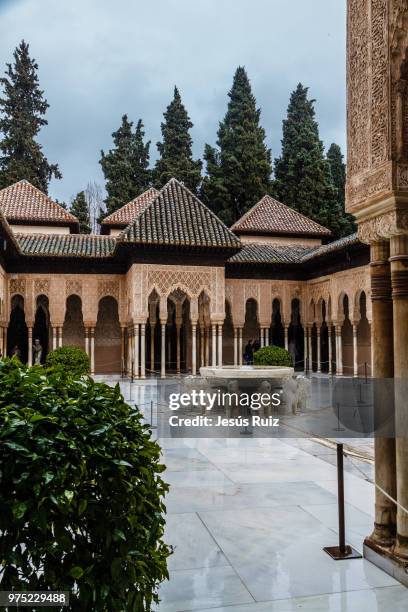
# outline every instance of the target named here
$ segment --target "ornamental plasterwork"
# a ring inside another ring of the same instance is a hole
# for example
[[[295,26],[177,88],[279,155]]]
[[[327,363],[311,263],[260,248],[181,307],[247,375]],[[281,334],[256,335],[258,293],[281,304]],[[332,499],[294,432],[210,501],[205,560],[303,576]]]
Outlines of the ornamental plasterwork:
[[[81,297],[82,295],[82,282],[77,280],[67,280],[66,283],[66,296],[70,295],[75,294]]]
[[[397,77],[403,60],[404,60],[408,46],[408,9],[406,0],[392,0],[392,8],[390,14],[390,42],[391,54],[394,60],[394,73]]]
[[[387,163],[379,168],[368,173],[362,174],[355,176],[348,180],[346,192],[347,198],[347,210],[351,210],[356,205],[379,193],[392,190],[392,167],[391,163]]]
[[[19,294],[24,295],[26,290],[26,283],[25,279],[11,279],[10,282],[10,294]]]
[[[119,283],[116,281],[98,281],[98,300],[106,296],[114,297],[117,301],[119,298]]]
[[[385,214],[362,222],[358,226],[358,236],[360,241],[367,244],[373,243],[389,239],[393,236],[408,233],[408,210],[397,210]]]
[[[258,283],[245,283],[244,294],[245,303],[248,299],[254,298],[259,304],[260,291],[260,288]]]
[[[398,164],[397,169],[397,187],[398,191],[408,191],[408,166],[407,164],[401,165],[403,164]]]
[[[50,283],[49,279],[36,279],[34,283],[34,291],[35,295],[42,295],[40,294],[48,295],[49,293],[49,289]]]
[[[203,289],[212,297],[211,284],[211,272],[206,270],[160,269],[148,270],[148,294],[155,288],[161,296],[169,295],[173,290],[179,288],[186,289],[187,294],[191,297],[198,297]]]

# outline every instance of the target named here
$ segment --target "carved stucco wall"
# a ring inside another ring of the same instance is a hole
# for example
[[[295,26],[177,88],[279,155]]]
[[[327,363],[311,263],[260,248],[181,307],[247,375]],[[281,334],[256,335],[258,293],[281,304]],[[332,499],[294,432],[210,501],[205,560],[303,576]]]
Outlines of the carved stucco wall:
[[[408,41],[408,6],[406,0],[348,0],[347,82],[348,88],[348,154],[346,207],[349,212],[364,216],[371,202],[384,201],[395,193],[408,200],[408,85],[402,81],[401,69],[407,57]],[[372,209],[369,215],[374,216],[383,211]],[[388,202],[386,206],[392,207],[394,203]]]

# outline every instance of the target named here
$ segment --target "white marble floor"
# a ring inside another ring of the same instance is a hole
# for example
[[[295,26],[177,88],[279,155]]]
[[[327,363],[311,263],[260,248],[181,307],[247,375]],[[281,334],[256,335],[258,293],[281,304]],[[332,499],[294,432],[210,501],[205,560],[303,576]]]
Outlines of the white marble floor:
[[[292,612],[300,610],[307,612],[400,612],[408,610],[408,590],[364,559],[335,562],[321,548],[337,544],[336,470],[329,460],[335,452],[305,440],[297,446],[292,439],[229,439],[162,439],[163,460],[167,467],[164,477],[172,486],[166,500],[167,512],[166,541],[174,546],[174,552],[169,561],[170,579],[161,586],[159,612]],[[374,488],[364,477],[363,473],[346,473],[345,483],[347,541],[361,551],[364,536],[373,528]]]

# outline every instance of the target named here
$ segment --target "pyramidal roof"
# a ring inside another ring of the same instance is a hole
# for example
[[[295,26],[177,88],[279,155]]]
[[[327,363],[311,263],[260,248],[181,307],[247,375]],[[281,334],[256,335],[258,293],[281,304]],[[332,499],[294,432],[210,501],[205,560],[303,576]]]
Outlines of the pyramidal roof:
[[[304,234],[308,236],[330,236],[330,230],[280,202],[269,195],[266,195],[235,223],[231,228],[234,232],[251,233],[263,233],[291,235],[295,235]]]
[[[102,222],[101,226],[108,225],[108,226],[125,227],[130,223],[131,223],[136,216],[145,209],[148,204],[158,195],[159,191],[153,187],[152,187],[147,190],[105,218]]]
[[[171,245],[238,249],[241,244],[238,238],[222,223],[220,219],[197,198],[192,192],[176,179],[172,178],[161,190],[151,202],[128,226],[119,237],[119,241],[133,243],[157,245]]]
[[[37,188],[24,179],[1,190],[0,191],[0,210],[9,223],[22,223],[44,225],[50,225],[55,224],[65,226],[69,226],[79,229],[79,223],[77,218]]]

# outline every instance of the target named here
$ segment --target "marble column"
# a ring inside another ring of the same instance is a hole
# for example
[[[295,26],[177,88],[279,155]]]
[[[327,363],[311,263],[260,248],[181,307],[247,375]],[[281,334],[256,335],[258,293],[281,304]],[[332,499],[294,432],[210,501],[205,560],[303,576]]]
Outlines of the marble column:
[[[210,345],[210,326],[206,327],[205,336],[205,366],[209,366]]]
[[[90,357],[89,342],[89,331],[88,327],[85,327],[85,351],[89,358]],[[56,339],[57,328],[53,328],[53,345],[56,349],[56,347],[57,337]]]
[[[4,354],[7,355],[7,338],[8,328],[6,327],[4,327],[3,332],[3,338]]]
[[[399,235],[391,238],[390,245],[390,256],[393,308],[394,358],[395,399],[396,435],[396,479],[397,501],[403,508],[408,509],[408,417],[407,404],[408,382],[408,245],[408,235]],[[401,507],[397,507],[397,532],[395,554],[408,560],[408,515]]]
[[[265,345],[268,346],[269,346],[269,327],[265,328]]]
[[[180,376],[181,370],[181,345],[180,340],[181,324],[177,322],[176,323],[176,374]]]
[[[89,331],[90,331],[90,353],[91,371],[91,375],[95,375],[95,328],[91,327]]]
[[[329,370],[329,374],[332,374],[333,368],[333,363],[332,365],[333,360],[332,349],[332,326],[329,322],[327,326],[328,330],[328,358],[329,362],[328,366]]]
[[[391,292],[391,280],[389,258],[389,245],[386,241],[370,245],[370,269],[372,310],[371,339],[373,377],[377,379],[391,379],[394,374],[394,366],[393,361],[390,357],[393,353],[393,306]],[[374,439],[375,459],[375,482],[385,491],[395,499],[396,495],[395,439],[377,435]],[[396,511],[395,505],[376,488],[375,493],[375,520],[373,533],[368,539],[384,546],[391,546],[394,542]],[[375,396],[375,408],[380,410],[389,406],[389,399],[385,390],[383,396],[381,386],[377,385]]]
[[[134,378],[139,378],[139,329],[139,325],[138,323],[134,325],[134,357],[133,362],[134,360]]]
[[[141,378],[144,379],[146,378],[146,326],[143,322],[140,326],[140,336],[141,358]]]
[[[214,368],[217,364],[217,328],[216,324],[212,324],[212,365]]]
[[[52,344],[53,350],[56,350],[57,346],[57,327],[53,326],[52,329]],[[86,327],[85,329],[85,335],[86,333]]]
[[[239,329],[238,327],[239,337],[239,365],[242,366],[243,364],[243,329],[241,326]]]
[[[123,377],[126,371],[126,365],[125,344],[125,327],[121,325],[121,368],[122,372],[121,373]]]
[[[156,326],[155,323],[151,323],[150,326],[151,333],[150,338],[150,369],[152,374],[154,373],[155,367],[155,330]]]
[[[200,365],[201,367],[205,365],[205,329],[204,324],[201,324],[200,327]]]
[[[264,333],[264,329],[262,326],[260,329],[260,346],[261,348],[265,346]]]
[[[284,346],[287,351],[288,349],[288,333],[289,327],[290,326],[286,325],[284,327]]]
[[[312,334],[313,326],[309,326],[308,343],[308,358],[309,368],[310,372],[313,372],[312,350]]]
[[[162,321],[161,324],[161,378],[165,378],[166,376],[166,323]]]
[[[353,375],[354,377],[358,377],[358,346],[357,342],[358,338],[358,332],[357,334],[358,327],[356,323],[352,323],[353,343]]]
[[[304,371],[307,372],[308,370],[308,335],[309,331],[308,326],[304,326]]]
[[[192,375],[195,376],[197,371],[196,361],[197,355],[197,351],[196,342],[197,336],[196,323],[192,322],[191,326],[192,334],[192,341],[191,345],[192,355]]]
[[[58,346],[61,347],[63,346],[63,327],[58,327]]]
[[[234,327],[234,365],[237,366],[238,364],[238,328],[236,327]]]
[[[222,332],[223,326],[222,324],[218,324],[218,366],[222,368],[223,362],[223,341]]]
[[[343,375],[342,351],[342,325],[335,325],[336,343],[336,374],[340,376]]]
[[[28,326],[28,367],[32,366],[33,352],[33,343],[32,338],[33,330],[32,326]]]
[[[321,374],[321,330],[319,325],[317,328],[317,372]]]

